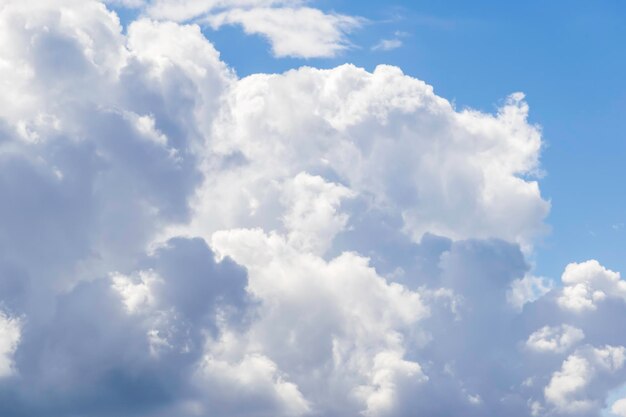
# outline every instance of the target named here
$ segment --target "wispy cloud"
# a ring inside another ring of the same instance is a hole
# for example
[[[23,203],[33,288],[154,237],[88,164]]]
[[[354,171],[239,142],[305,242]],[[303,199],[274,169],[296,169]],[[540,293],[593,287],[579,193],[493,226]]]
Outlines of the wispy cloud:
[[[351,46],[347,35],[362,26],[366,19],[355,16],[326,12],[310,6],[303,0],[151,0],[107,0],[114,4],[141,9],[145,15],[155,19],[206,24],[217,30],[225,25],[240,25],[247,34],[264,36],[271,45],[275,57],[291,57],[310,58],[333,57]]]
[[[403,41],[397,38],[395,38],[393,39],[383,39],[371,47],[372,52],[373,51],[388,51],[399,48],[403,45]]]
[[[203,20],[216,30],[225,25],[240,24],[246,33],[261,35],[268,39],[272,47],[273,54],[278,57],[286,56],[307,58],[322,57],[333,57],[350,46],[346,36],[353,30],[361,26],[362,19],[346,15],[330,14],[309,7],[295,8],[277,7],[279,8],[268,8],[234,9],[206,16]]]

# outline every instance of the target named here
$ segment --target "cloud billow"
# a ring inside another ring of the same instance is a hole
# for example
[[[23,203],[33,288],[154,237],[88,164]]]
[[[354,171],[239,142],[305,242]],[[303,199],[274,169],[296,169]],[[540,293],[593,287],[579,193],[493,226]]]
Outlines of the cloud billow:
[[[3,416],[362,416],[461,415],[466,416],[599,415],[609,392],[623,382],[626,335],[605,324],[626,312],[621,276],[594,261],[567,265],[560,286],[531,273],[527,258],[546,229],[544,222],[550,206],[539,190],[541,130],[527,121],[529,109],[522,93],[511,94],[494,115],[455,107],[425,83],[384,64],[369,72],[349,64],[326,70],[305,67],[280,74],[255,74],[239,80],[197,26],[177,23],[189,17],[138,18],[123,32],[117,16],[98,1],[68,0],[23,2],[9,0],[0,10],[0,166],[0,412]],[[126,2],[155,13],[177,4]],[[624,408],[619,400],[613,407],[620,414]]]

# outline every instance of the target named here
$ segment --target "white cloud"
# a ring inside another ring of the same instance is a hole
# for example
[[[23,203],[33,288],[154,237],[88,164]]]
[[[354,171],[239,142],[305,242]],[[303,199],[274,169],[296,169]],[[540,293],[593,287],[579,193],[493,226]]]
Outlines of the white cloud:
[[[598,373],[611,373],[621,369],[624,363],[626,349],[621,346],[606,346],[602,348],[589,348],[569,356],[563,363],[560,371],[554,373],[544,391],[546,399],[558,412],[576,414],[590,412],[594,405],[593,400],[585,396],[585,390]]]
[[[137,277],[129,277],[115,272],[111,277],[113,289],[119,293],[128,311],[132,313],[142,308],[151,306],[155,302],[152,287],[156,282],[160,281],[159,277],[151,271],[140,271]]]
[[[352,253],[345,253],[327,262],[318,256],[301,252],[282,236],[274,233],[269,235],[259,230],[232,230],[214,233],[212,245],[222,256],[227,255],[246,267],[249,273],[249,290],[262,304],[259,321],[251,327],[251,344],[272,357],[282,369],[301,369],[290,375],[298,385],[308,387],[308,398],[317,403],[330,396],[343,396],[357,398],[360,404],[354,412],[362,411],[373,416],[384,415],[395,407],[399,381],[408,380],[418,383],[427,379],[418,363],[404,358],[407,331],[428,315],[428,308],[423,304],[420,294],[393,283],[388,283],[368,265],[368,260]]]
[[[361,413],[366,416],[392,416],[397,408],[397,404],[399,400],[397,391],[398,385],[402,385],[411,380],[415,383],[424,383],[428,381],[428,377],[424,375],[422,369],[419,364],[402,359],[402,354],[397,352],[381,352],[375,355],[373,368],[370,372],[372,384],[358,387],[356,391],[357,396],[363,399],[366,405],[366,409]]]
[[[20,342],[21,336],[21,326],[22,324],[20,319],[12,317],[1,311],[0,312],[0,378],[4,378],[13,374],[15,370],[14,367],[13,356]]]
[[[556,327],[544,326],[530,335],[526,342],[526,346],[530,349],[539,352],[548,352],[561,353],[570,349],[584,339],[584,332],[578,328],[568,325],[563,325]]]
[[[507,300],[513,308],[521,311],[524,305],[539,299],[550,291],[553,287],[552,282],[544,278],[528,275],[512,282],[510,288],[507,292]]]
[[[237,82],[230,91],[219,120],[214,126],[209,156],[217,161],[235,157],[241,162],[225,171],[214,163],[205,174],[206,182],[199,192],[195,206],[196,217],[191,230],[211,231],[234,226],[277,228],[272,219],[279,185],[292,179],[305,167],[310,173],[327,173],[337,178],[371,209],[402,218],[402,230],[417,243],[426,232],[458,239],[495,237],[528,245],[545,229],[542,222],[550,204],[541,198],[537,181],[521,179],[521,175],[531,175],[537,169],[541,141],[538,128],[526,123],[528,108],[521,95],[512,95],[496,116],[468,110],[456,111],[449,102],[435,95],[429,85],[403,74],[397,67],[379,66],[372,74],[348,64],[330,70],[303,68],[280,75],[252,75]],[[211,201],[222,201],[221,206],[205,203]],[[256,208],[250,217],[251,203]]]
[[[304,173],[300,173],[291,181],[284,185],[284,192],[283,196],[287,209],[284,219],[285,226],[289,232],[288,237],[291,244],[303,251],[309,251],[315,253],[322,254],[330,247],[335,236],[344,229],[349,217],[343,213],[338,213],[338,207],[342,200],[354,196],[350,190],[340,185],[325,182],[321,176],[314,176]]]
[[[307,7],[295,8],[282,8],[273,8],[233,9],[213,15],[207,16],[206,20],[213,28],[217,29],[226,24],[240,24],[246,33],[263,35],[270,41],[274,56],[283,57],[289,56],[306,58],[323,57],[333,57],[350,46],[345,35],[361,25],[361,20],[354,17],[337,14],[327,14],[317,9]]]
[[[587,386],[592,375],[592,369],[590,364],[587,359],[577,356],[570,356],[565,360],[560,371],[556,372],[552,377],[549,384],[545,389],[545,396],[547,401],[555,405],[559,411],[578,413],[587,411],[591,406],[589,400],[583,399],[575,399],[576,394],[580,392]]]
[[[561,279],[564,285],[562,293],[558,298],[558,302],[561,308],[576,312],[591,311],[596,310],[599,303],[608,297],[614,297],[626,300],[626,283],[621,278],[619,273],[607,269],[601,265],[595,260],[591,260],[581,263],[571,263],[566,267]]]
[[[299,57],[303,58],[332,57],[351,46],[346,35],[363,24],[363,19],[351,16],[333,13],[326,13],[316,8],[305,6],[308,2],[301,0],[156,0],[152,1],[130,0],[116,0],[113,4],[142,9],[147,16],[161,20],[171,20],[179,22],[193,21],[206,23],[217,30],[224,25],[241,25],[247,34],[261,35],[270,42],[273,54],[278,57]]]
[[[213,407],[224,407],[229,414],[236,412],[238,408],[242,408],[244,412],[248,412],[249,406],[246,402],[252,400],[256,397],[261,397],[273,403],[274,415],[279,416],[292,417],[309,414],[311,410],[310,406],[296,385],[286,380],[280,373],[275,363],[265,356],[257,354],[246,354],[240,362],[232,363],[213,357],[209,352],[201,362],[197,377],[202,385],[212,387],[206,394],[210,399]]]
[[[387,51],[395,49],[400,48],[403,44],[402,40],[395,38],[391,39],[383,39],[374,45],[370,48],[374,51],[380,51],[378,50]]]
[[[626,399],[622,398],[614,402],[611,407],[611,412],[620,417],[626,417]]]

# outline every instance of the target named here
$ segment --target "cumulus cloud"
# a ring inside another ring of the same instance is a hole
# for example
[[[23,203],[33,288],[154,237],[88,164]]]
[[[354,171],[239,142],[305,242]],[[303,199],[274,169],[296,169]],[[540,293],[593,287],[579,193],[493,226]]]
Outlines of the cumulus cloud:
[[[431,86],[403,74],[397,67],[379,66],[372,74],[348,64],[330,70],[303,68],[280,75],[257,74],[244,78],[233,86],[213,128],[211,147],[213,163],[197,196],[193,229],[209,231],[222,227],[214,222],[228,219],[229,226],[277,226],[272,212],[280,199],[282,185],[305,168],[309,175],[323,174],[335,179],[360,196],[359,201],[369,209],[398,219],[404,232],[417,242],[426,232],[459,239],[496,237],[528,245],[544,231],[543,221],[550,204],[541,198],[537,181],[522,178],[536,172],[541,142],[538,128],[526,122],[528,108],[521,94],[512,95],[496,116],[468,110],[456,111],[449,102],[435,95]],[[232,169],[224,170],[219,160],[230,162]],[[223,202],[220,206],[205,203],[216,200]]]
[[[572,414],[579,414],[588,413],[593,406],[593,401],[585,396],[585,390],[593,378],[600,372],[612,373],[622,368],[624,363],[626,349],[622,347],[606,346],[602,348],[589,348],[584,351],[569,356],[563,363],[561,370],[554,373],[545,389],[545,396],[548,402],[554,405],[557,411]]]
[[[516,309],[521,310],[525,304],[532,302],[540,298],[551,290],[553,286],[552,282],[549,279],[527,275],[520,279],[513,281],[507,294],[507,299],[511,305]]]
[[[591,260],[581,263],[571,263],[566,267],[561,279],[564,285],[562,293],[558,300],[559,305],[564,309],[579,312],[597,309],[597,304],[601,302],[608,297],[614,297],[626,300],[626,283],[621,278],[619,273],[607,269],[601,265],[595,260]]]
[[[526,257],[542,233],[549,206],[539,190],[541,130],[528,122],[528,106],[520,92],[511,95],[494,115],[455,107],[425,83],[387,65],[370,72],[348,64],[327,70],[300,68],[281,74],[255,74],[239,80],[196,25],[175,23],[214,13],[278,13],[286,10],[324,17],[298,2],[143,2],[144,15],[163,13],[156,21],[142,16],[123,31],[116,15],[96,0],[6,1],[0,11],[0,196],[0,414],[23,416],[293,416],[526,415],[598,414],[607,395],[623,378],[625,336],[607,324],[626,312],[621,278],[595,261],[567,266],[561,288],[533,275]],[[286,54],[294,46],[275,39]]]
[[[324,253],[330,246],[334,237],[346,227],[348,216],[344,213],[338,213],[338,207],[343,200],[354,196],[352,192],[347,188],[337,184],[325,182],[321,176],[312,176],[305,173],[300,173],[289,183],[285,185],[284,198],[287,209],[284,219],[284,224],[289,233],[289,241],[301,250],[314,253]]]
[[[531,334],[526,342],[527,347],[532,350],[539,352],[552,352],[561,353],[566,351],[584,339],[584,332],[578,328],[568,325],[560,325],[562,326],[555,327],[545,326]]]

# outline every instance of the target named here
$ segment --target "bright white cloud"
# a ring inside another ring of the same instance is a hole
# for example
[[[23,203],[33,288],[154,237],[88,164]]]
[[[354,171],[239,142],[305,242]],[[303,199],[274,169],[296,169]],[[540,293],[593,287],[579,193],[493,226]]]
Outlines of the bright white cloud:
[[[611,407],[611,412],[620,417],[625,417],[626,415],[626,399],[622,398],[614,402]]]
[[[272,407],[276,416],[294,417],[309,414],[311,410],[310,406],[296,385],[285,379],[276,366],[269,358],[258,354],[247,354],[238,362],[230,363],[213,356],[210,349],[200,365],[197,376],[198,380],[202,385],[211,387],[206,394],[211,400],[212,406],[217,405],[226,408],[227,413],[235,413],[239,407],[245,413],[250,412],[247,401],[254,401],[255,397],[260,397],[272,403]]]
[[[614,297],[626,300],[626,283],[621,278],[619,273],[607,269],[601,265],[595,260],[591,260],[581,263],[572,263],[567,266],[561,278],[564,285],[562,293],[558,298],[558,302],[561,308],[577,312],[582,312],[588,310],[596,310],[599,303],[608,297]]]
[[[322,57],[332,57],[351,46],[346,35],[363,24],[363,19],[356,17],[332,13],[326,13],[316,8],[305,6],[308,2],[301,0],[131,0],[113,0],[112,4],[142,9],[147,16],[161,20],[172,20],[177,22],[194,21],[206,23],[217,30],[224,25],[240,25],[247,34],[261,35],[270,42],[273,54],[278,57],[286,56],[307,58]]]
[[[227,255],[246,267],[249,273],[249,291],[262,302],[260,319],[251,329],[253,344],[272,356],[283,369],[303,368],[301,372],[292,375],[300,386],[307,386],[310,397],[318,402],[329,396],[342,395],[358,399],[361,404],[354,412],[362,411],[375,416],[384,415],[395,406],[396,380],[408,379],[419,382],[427,379],[423,374],[419,364],[404,358],[405,340],[408,330],[429,314],[419,293],[412,292],[397,284],[388,283],[368,265],[368,260],[355,254],[345,253],[329,262],[292,246],[283,236],[276,234],[268,235],[259,230],[233,230],[214,233],[212,244],[221,255]],[[335,381],[329,387],[328,381]]]
[[[154,296],[152,286],[161,279],[151,271],[140,271],[137,277],[131,277],[116,273],[111,275],[112,285],[113,289],[118,292],[124,303],[128,311],[132,313],[144,307],[148,307],[154,303]]]
[[[339,185],[325,182],[321,176],[312,176],[305,173],[300,173],[291,181],[284,185],[283,197],[287,210],[284,219],[285,228],[289,231],[288,238],[291,244],[303,251],[322,254],[330,247],[335,236],[345,228],[348,218],[347,214],[338,212],[338,207],[343,199],[349,198],[354,196],[349,189]]]
[[[592,406],[587,399],[574,399],[575,395],[583,390],[588,384],[592,374],[592,368],[588,361],[584,358],[577,356],[569,356],[563,364],[562,369],[554,374],[549,384],[545,389],[545,394],[547,401],[555,405],[559,411],[567,412],[580,413],[587,411]]]
[[[21,320],[17,318],[9,316],[0,310],[0,378],[3,378],[13,374],[14,370],[13,354],[14,354],[20,342],[21,334]]]
[[[241,161],[230,169],[222,170],[213,165],[206,174],[206,182],[198,194],[193,230],[218,230],[217,220],[223,222],[221,227],[244,226],[277,228],[270,215],[275,208],[279,185],[294,178],[305,167],[310,173],[327,173],[340,179],[342,184],[362,199],[370,208],[402,219],[404,232],[417,242],[426,232],[459,239],[496,237],[529,245],[543,230],[543,219],[549,208],[549,203],[542,199],[536,181],[520,178],[536,171],[541,144],[539,129],[526,122],[528,107],[520,94],[511,96],[496,116],[468,110],[457,112],[449,102],[435,95],[429,85],[403,74],[397,67],[379,66],[372,74],[349,64],[330,70],[303,68],[280,75],[252,75],[234,84],[212,133],[211,157]],[[205,202],[222,201],[220,207]]]
[[[562,325],[557,327],[553,327],[545,326],[530,335],[526,342],[526,346],[533,351],[542,352],[548,352],[561,353],[570,349],[584,339],[584,332],[578,328],[568,325]]]
[[[563,363],[560,371],[555,372],[544,391],[546,400],[555,407],[558,412],[577,414],[588,412],[594,407],[593,400],[585,396],[585,389],[599,372],[611,373],[621,369],[624,363],[626,349],[621,346],[606,346],[602,348],[591,347],[569,356]]]
[[[288,56],[308,58],[321,57],[332,57],[349,47],[349,43],[345,35],[361,25],[361,20],[354,17],[337,14],[327,14],[317,9],[307,7],[295,8],[275,8],[235,9],[209,16],[205,19],[213,28],[217,29],[226,24],[240,24],[247,34],[259,34],[267,38],[271,42],[273,54],[278,57],[284,57]]]
[[[510,288],[507,293],[507,300],[514,309],[521,310],[525,304],[535,301],[549,292],[553,287],[552,282],[544,278],[528,275],[512,282]]]

